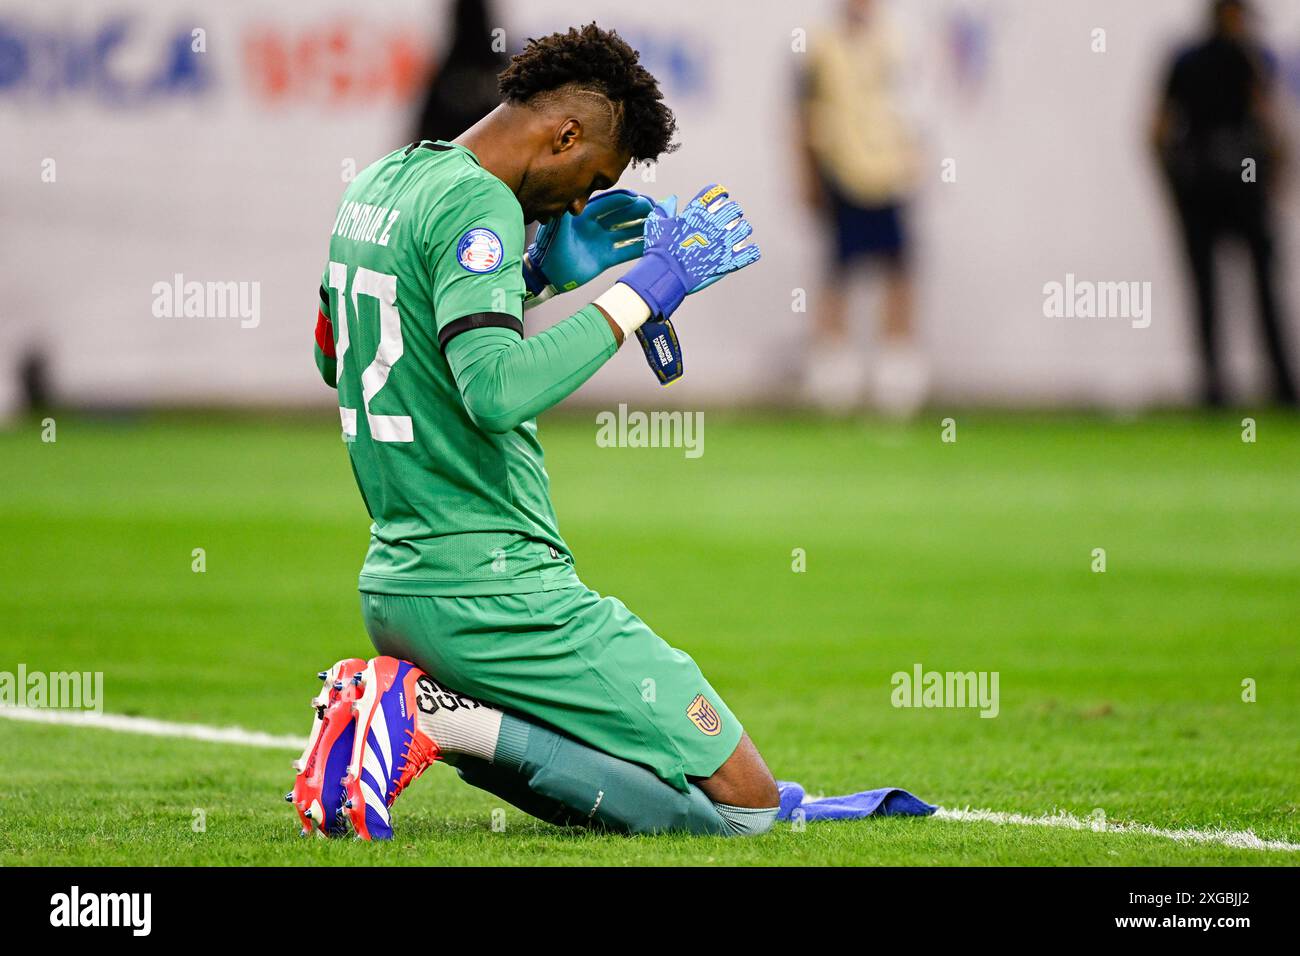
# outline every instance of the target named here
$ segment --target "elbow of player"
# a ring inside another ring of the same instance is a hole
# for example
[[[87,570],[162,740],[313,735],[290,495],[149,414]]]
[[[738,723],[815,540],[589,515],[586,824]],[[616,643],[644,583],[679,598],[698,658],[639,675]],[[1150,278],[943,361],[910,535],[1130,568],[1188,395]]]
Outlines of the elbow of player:
[[[483,398],[473,399],[469,396],[464,396],[467,413],[476,426],[486,432],[494,434],[505,434],[519,426],[524,420],[518,409],[507,407],[504,403]]]
[[[464,408],[473,423],[484,432],[495,434],[505,434],[519,426],[527,417],[519,402],[510,396],[511,389],[502,374],[502,358],[505,350],[498,350],[487,360],[481,360],[463,368],[456,369],[455,373]]]

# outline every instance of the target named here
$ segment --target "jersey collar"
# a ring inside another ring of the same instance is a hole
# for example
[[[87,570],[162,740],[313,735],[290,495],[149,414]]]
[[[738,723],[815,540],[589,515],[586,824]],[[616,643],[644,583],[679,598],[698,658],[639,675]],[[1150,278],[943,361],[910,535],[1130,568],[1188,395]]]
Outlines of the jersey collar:
[[[406,156],[417,148],[425,148],[440,152],[454,149],[462,151],[466,155],[477,165],[481,167],[481,163],[473,151],[464,145],[442,140],[423,140],[409,145],[406,151]]]

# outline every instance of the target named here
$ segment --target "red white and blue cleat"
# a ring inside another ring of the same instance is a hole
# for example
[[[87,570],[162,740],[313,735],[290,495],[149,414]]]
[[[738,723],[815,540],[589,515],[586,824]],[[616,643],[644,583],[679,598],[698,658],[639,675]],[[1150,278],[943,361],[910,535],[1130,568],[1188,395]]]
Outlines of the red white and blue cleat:
[[[351,755],[353,739],[353,706],[361,692],[361,676],[368,665],[360,657],[340,661],[317,676],[323,681],[322,692],[310,702],[316,713],[309,738],[301,757],[292,763],[297,773],[292,791],[285,798],[294,805],[302,825],[301,835],[338,836],[346,832],[348,821],[342,811],[345,795],[341,782]]]
[[[362,839],[392,839],[389,810],[401,791],[439,758],[439,746],[418,728],[417,711],[432,712],[437,709],[436,697],[445,691],[425,672],[409,662],[389,657],[376,657],[366,665],[360,684],[361,695],[351,707],[356,715],[351,754],[342,783],[346,796],[344,809],[356,835]]]

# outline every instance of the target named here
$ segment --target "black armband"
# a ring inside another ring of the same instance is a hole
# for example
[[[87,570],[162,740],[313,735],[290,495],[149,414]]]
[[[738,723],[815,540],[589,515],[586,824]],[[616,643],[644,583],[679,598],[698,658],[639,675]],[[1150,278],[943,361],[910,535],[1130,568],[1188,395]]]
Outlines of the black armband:
[[[481,312],[465,316],[452,321],[442,328],[438,334],[439,345],[444,349],[449,341],[456,336],[472,329],[493,327],[510,329],[523,337],[523,324],[521,320],[511,315],[497,312]]]

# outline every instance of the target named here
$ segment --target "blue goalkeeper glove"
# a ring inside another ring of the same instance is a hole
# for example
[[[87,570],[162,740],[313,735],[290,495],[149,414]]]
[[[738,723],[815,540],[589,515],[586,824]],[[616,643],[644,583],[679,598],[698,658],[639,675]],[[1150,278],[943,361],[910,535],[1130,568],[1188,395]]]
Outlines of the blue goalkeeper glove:
[[[548,291],[556,293],[569,291],[591,280],[609,268],[642,255],[645,220],[654,207],[654,201],[649,197],[624,189],[605,191],[591,198],[579,217],[566,213],[547,222],[539,230],[527,250],[523,268],[526,287],[530,297],[537,297]]]
[[[727,191],[719,186],[710,186],[698,193],[682,219],[698,220],[703,217],[712,224],[721,223],[725,241],[715,244],[712,260],[714,265],[696,260],[693,267],[685,265],[680,272],[674,270],[684,291],[671,287],[667,301],[654,302],[651,298],[660,287],[670,287],[670,280],[646,269],[643,276],[635,276],[632,270],[620,280],[634,288],[651,307],[652,317],[636,333],[649,365],[662,385],[669,385],[684,374],[683,353],[669,314],[686,295],[695,293],[715,283],[725,275],[757,260],[761,253],[755,244],[738,251],[734,248],[753,232],[737,203],[723,201]],[[677,215],[677,198],[675,194],[657,204],[646,224],[646,242],[648,248],[669,242],[664,236],[674,232],[686,234],[685,242],[698,245],[700,240],[682,226]],[[666,305],[670,308],[669,313],[658,312]],[[707,212],[710,205],[714,205],[714,213]]]
[[[645,249],[641,260],[619,280],[633,289],[650,307],[652,318],[668,319],[688,294],[758,260],[761,254],[757,244],[740,245],[752,235],[752,227],[744,217],[740,205],[729,197],[726,188],[716,184],[703,188],[679,215],[671,215],[671,201],[653,208],[645,224]]]

